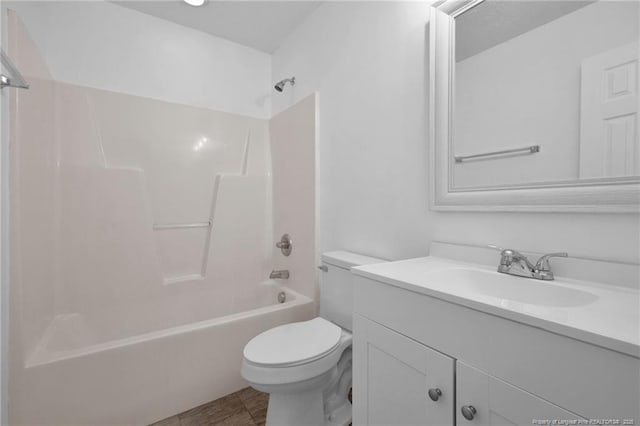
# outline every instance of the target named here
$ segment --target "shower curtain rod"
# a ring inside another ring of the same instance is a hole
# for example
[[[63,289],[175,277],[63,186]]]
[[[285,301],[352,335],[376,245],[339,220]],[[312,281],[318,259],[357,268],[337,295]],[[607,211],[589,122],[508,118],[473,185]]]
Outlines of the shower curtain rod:
[[[1,62],[4,67],[9,72],[9,76],[5,75],[4,73],[0,74],[0,89],[7,87],[12,87],[16,88],[29,89],[29,85],[26,81],[22,75],[18,70],[13,64],[9,57],[5,54],[4,50],[0,50],[0,54]]]

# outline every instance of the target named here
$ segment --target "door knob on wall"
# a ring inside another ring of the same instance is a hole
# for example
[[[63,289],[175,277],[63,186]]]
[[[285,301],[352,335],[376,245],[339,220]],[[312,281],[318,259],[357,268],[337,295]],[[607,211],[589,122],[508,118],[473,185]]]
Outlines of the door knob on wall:
[[[276,247],[281,249],[281,251],[284,256],[288,256],[291,254],[292,248],[292,240],[289,235],[285,233],[282,237],[280,241],[276,243]]]

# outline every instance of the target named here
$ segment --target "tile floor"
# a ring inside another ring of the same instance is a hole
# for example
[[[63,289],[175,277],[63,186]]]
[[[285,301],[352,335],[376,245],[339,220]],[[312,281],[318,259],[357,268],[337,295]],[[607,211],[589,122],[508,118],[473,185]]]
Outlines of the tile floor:
[[[246,388],[239,391],[216,400],[197,407],[171,417],[156,423],[150,426],[264,426],[265,424],[268,400],[268,394],[257,391],[251,388]]]

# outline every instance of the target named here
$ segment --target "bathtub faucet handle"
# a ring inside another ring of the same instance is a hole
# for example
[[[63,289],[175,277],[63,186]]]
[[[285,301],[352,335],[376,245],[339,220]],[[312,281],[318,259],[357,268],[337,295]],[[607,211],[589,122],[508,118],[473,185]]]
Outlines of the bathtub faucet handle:
[[[285,233],[282,237],[280,241],[276,243],[276,247],[279,248],[284,256],[288,256],[291,254],[292,248],[292,240],[289,235]]]

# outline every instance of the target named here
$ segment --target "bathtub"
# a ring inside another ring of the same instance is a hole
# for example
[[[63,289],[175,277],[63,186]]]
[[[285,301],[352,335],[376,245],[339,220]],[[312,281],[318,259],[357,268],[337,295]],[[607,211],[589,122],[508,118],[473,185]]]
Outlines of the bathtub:
[[[243,347],[252,337],[269,328],[285,323],[310,319],[315,315],[315,304],[311,299],[271,281],[259,284],[253,296],[236,301],[233,308],[245,311],[194,322],[178,321],[173,317],[173,326],[142,321],[131,324],[125,316],[100,312],[59,316],[53,319],[37,345],[26,358],[21,374],[14,376],[11,416],[15,424],[42,425],[146,425],[231,393],[246,386],[240,375]],[[278,303],[278,294],[284,291],[287,299],[282,303]]]

